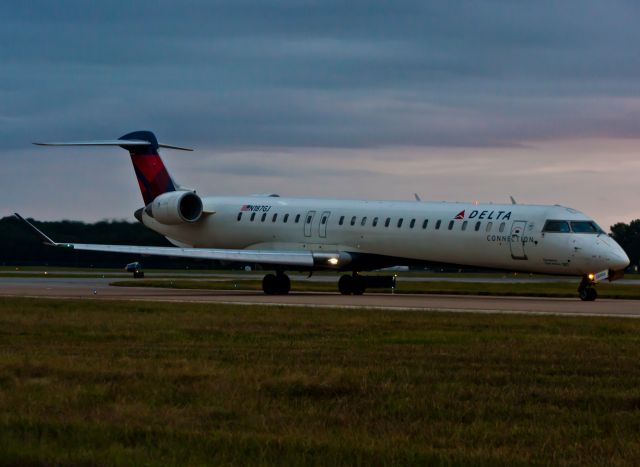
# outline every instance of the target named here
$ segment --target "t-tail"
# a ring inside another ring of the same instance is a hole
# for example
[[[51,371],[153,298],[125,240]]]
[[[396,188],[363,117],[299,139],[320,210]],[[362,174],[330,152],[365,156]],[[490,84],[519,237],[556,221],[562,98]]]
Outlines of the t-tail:
[[[188,151],[192,151],[192,149],[158,143],[155,135],[149,131],[135,131],[127,134],[116,140],[39,143],[34,144],[46,146],[119,146],[129,151],[134,169],[145,205],[149,205],[155,198],[165,193],[180,190],[179,186],[172,178],[165,166],[158,152],[158,148],[165,148]]]

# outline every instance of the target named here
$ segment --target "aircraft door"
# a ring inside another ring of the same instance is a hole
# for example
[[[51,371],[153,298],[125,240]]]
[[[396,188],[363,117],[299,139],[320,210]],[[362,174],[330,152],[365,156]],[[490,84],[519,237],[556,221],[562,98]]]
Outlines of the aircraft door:
[[[524,246],[525,244],[525,229],[528,221],[513,221],[511,229],[511,237],[509,242],[511,251],[512,258],[516,260],[527,260],[527,258]]]
[[[330,211],[323,211],[320,217],[319,230],[319,237],[322,238],[326,238],[328,220],[330,215]]]
[[[314,211],[308,211],[306,215],[305,214],[304,225],[304,235],[305,237],[309,237],[311,236],[312,228],[313,221],[316,213],[315,209]]]

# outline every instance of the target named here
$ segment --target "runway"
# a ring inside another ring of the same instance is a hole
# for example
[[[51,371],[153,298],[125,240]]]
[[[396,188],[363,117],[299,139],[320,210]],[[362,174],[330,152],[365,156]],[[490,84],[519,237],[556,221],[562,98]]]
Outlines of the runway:
[[[284,296],[267,296],[259,292],[243,291],[186,290],[139,287],[113,287],[108,284],[114,279],[74,278],[0,278],[0,296],[11,297],[55,298],[105,300],[134,300],[184,303],[184,302],[283,306],[327,307],[433,311],[497,313],[546,314],[576,316],[599,316],[640,318],[640,301],[601,299],[595,302],[583,302],[576,298],[489,297],[483,296],[405,294],[366,294],[362,296],[344,296],[333,293],[294,293]]]

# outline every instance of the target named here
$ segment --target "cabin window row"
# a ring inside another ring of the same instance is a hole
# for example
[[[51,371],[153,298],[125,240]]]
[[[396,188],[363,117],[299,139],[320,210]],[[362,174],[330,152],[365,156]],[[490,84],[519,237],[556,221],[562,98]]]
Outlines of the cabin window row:
[[[287,213],[282,216],[282,222],[286,224],[291,216]],[[268,217],[268,213],[262,213],[260,217],[260,222],[265,222]],[[252,222],[256,220],[257,214],[256,212],[252,212],[249,218]],[[274,213],[271,218],[271,222],[275,223],[278,219],[278,213]],[[301,214],[296,214],[293,223],[299,223],[301,218]],[[237,214],[237,221],[241,220],[243,216],[243,212],[242,211]],[[308,216],[307,223],[310,223],[312,218],[311,216]]]
[[[410,229],[416,228],[417,219],[413,217],[408,224]],[[481,231],[482,221],[476,221],[473,227],[475,231]],[[384,221],[384,227],[389,228],[392,222],[392,217],[387,217]],[[349,222],[352,227],[358,224],[357,216],[352,216]],[[398,218],[395,224],[397,228],[401,228],[404,223],[404,218]],[[429,219],[423,219],[421,225],[422,230],[427,229],[429,223]],[[469,226],[469,221],[466,220],[461,223],[461,230],[466,231]],[[371,226],[376,227],[380,221],[379,217],[374,217],[371,222]],[[360,226],[366,226],[368,218],[364,215],[359,222]],[[485,231],[488,232],[492,230],[493,226],[493,222],[488,222],[485,227]],[[435,223],[435,230],[440,230],[442,224],[442,220],[437,220]],[[447,225],[448,230],[453,230],[456,221],[452,220]],[[503,233],[506,227],[506,223],[502,222],[499,226],[499,232]],[[345,216],[341,216],[337,225],[343,226],[345,222]]]
[[[368,217],[366,216],[362,217],[359,222],[357,216],[352,216],[349,221],[349,226],[354,226],[358,224],[363,227],[367,225]],[[473,231],[480,231],[482,222],[477,220],[473,226]],[[372,227],[377,227],[380,221],[380,217],[373,217],[371,224]],[[412,217],[408,224],[410,229],[415,228],[417,219]],[[421,223],[421,229],[426,230],[429,223],[429,219],[424,219]],[[384,221],[384,228],[390,227],[392,218],[388,216]],[[404,218],[398,218],[395,224],[397,228],[401,228],[404,222]],[[464,220],[461,225],[461,230],[466,231],[469,226],[469,221]],[[488,222],[485,227],[485,232],[490,232],[493,227],[493,222]],[[448,230],[453,230],[455,224],[455,220],[450,220],[447,226]],[[291,216],[287,213],[282,216],[282,222],[286,224]],[[347,217],[342,215],[339,219],[338,225],[343,226]],[[268,217],[268,213],[262,213],[259,220],[264,223]],[[499,224],[499,232],[503,233],[506,226],[505,221]],[[440,230],[442,223],[441,219],[435,222],[435,230]],[[322,225],[327,224],[328,216],[323,215],[320,221]],[[300,222],[301,214],[296,214],[293,221],[296,224]],[[313,219],[313,215],[307,215],[305,222],[309,225]],[[256,218],[258,213],[252,212],[249,218],[252,223]],[[271,218],[271,222],[275,223],[278,219],[278,213],[274,213]],[[242,219],[243,213],[242,211],[237,214],[237,222]]]

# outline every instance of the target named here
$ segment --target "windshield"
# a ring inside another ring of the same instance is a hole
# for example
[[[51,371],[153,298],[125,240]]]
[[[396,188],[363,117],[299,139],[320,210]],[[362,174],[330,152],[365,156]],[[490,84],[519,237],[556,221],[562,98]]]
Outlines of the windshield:
[[[554,232],[569,233],[570,231],[569,223],[567,221],[557,220],[548,220],[545,225],[543,231],[546,232]]]
[[[604,233],[602,229],[593,221],[571,221],[571,228],[574,233],[584,233],[597,234]]]
[[[605,232],[593,221],[576,221],[554,220],[547,220],[543,230],[544,232],[565,233],[571,233],[569,232],[585,234],[601,234]]]

